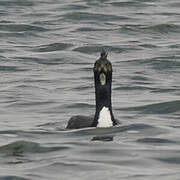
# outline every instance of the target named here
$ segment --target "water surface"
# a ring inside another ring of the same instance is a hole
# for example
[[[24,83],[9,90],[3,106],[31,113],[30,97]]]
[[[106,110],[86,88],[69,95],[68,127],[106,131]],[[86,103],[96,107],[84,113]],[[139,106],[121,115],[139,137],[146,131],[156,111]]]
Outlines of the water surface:
[[[179,20],[180,16],[179,10],[180,4],[178,0],[94,0],[44,1],[0,0],[0,37],[1,41],[0,50],[0,171],[0,180],[26,180],[93,179],[107,179],[150,180],[154,179],[163,180],[178,180],[180,175],[180,130],[180,100],[179,95],[180,85],[180,44],[179,40],[180,26]],[[68,120],[73,115],[81,114],[94,116],[94,89],[92,67],[100,52],[103,48],[109,52],[108,56],[113,65],[113,80],[112,95],[114,116],[121,121],[121,125],[117,127],[104,129],[96,129],[92,128],[77,130],[64,130]]]

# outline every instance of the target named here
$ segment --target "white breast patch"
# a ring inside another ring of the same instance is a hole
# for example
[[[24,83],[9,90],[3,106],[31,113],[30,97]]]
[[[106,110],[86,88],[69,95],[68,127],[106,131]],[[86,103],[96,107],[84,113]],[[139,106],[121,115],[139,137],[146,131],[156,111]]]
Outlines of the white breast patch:
[[[104,107],[103,107],[100,112],[99,115],[97,127],[103,127],[101,128],[105,127],[109,127],[113,126],[113,121],[112,123],[111,115],[109,109],[110,108]]]

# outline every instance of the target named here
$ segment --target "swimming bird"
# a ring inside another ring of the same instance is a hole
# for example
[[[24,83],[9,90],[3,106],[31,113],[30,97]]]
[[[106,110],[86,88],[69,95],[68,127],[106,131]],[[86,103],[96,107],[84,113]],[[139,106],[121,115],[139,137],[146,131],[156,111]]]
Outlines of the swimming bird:
[[[69,121],[68,122],[66,129],[75,129],[91,127],[107,128],[118,124],[118,122],[114,117],[112,110],[111,95],[112,75],[112,67],[111,63],[107,58],[107,54],[108,53],[103,50],[100,55],[100,57],[94,64],[93,73],[94,71],[94,81],[95,89],[96,109],[94,117],[79,115],[71,117]]]

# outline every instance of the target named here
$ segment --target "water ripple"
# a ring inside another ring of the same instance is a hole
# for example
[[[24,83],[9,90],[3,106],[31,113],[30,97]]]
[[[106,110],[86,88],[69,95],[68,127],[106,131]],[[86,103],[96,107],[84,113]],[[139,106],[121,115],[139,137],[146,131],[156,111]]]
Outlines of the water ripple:
[[[23,156],[23,154],[28,153],[45,153],[55,151],[64,150],[67,148],[65,147],[44,147],[40,146],[40,144],[38,143],[26,141],[17,141],[12,143],[11,143],[0,147],[0,153],[3,153],[9,156],[9,155],[16,156]]]
[[[177,101],[172,101],[159,103],[155,103],[142,106],[135,107],[123,108],[120,110],[131,111],[138,111],[139,113],[146,114],[166,114],[179,112],[180,102],[180,100],[175,100]]]
[[[148,30],[146,31],[151,30],[155,32],[162,33],[164,34],[165,33],[175,32],[178,33],[180,32],[180,25],[172,24],[157,24],[159,25],[155,25],[146,27],[142,27],[141,30]]]
[[[29,1],[23,1],[15,0],[11,0],[5,1],[7,0],[2,0],[0,3],[1,6],[9,7],[18,6],[22,7],[21,6],[23,7],[27,6],[27,7],[35,5],[34,4],[34,2],[27,0]]]
[[[0,176],[0,180],[31,180],[28,178],[26,178],[18,176],[12,176],[8,175],[10,176]]]
[[[0,24],[0,27],[1,31],[10,32],[22,32],[29,31],[42,32],[47,31],[49,30],[43,27],[37,26],[26,24]]]
[[[80,12],[75,12],[73,13],[68,13],[64,15],[64,18],[67,19],[75,21],[79,20],[82,21],[90,21],[94,20],[103,21],[113,21],[117,19],[120,20],[126,20],[130,18],[126,17],[114,15],[100,14],[96,13]]]
[[[149,144],[153,143],[154,144],[173,144],[177,142],[175,142],[167,139],[157,138],[141,138],[143,139],[138,139],[137,142]]]
[[[51,43],[53,44],[42,45],[37,47],[33,49],[33,51],[40,52],[51,52],[60,50],[64,50],[70,47],[72,47],[72,44],[62,43]]]
[[[62,1],[56,0],[52,1],[46,0],[0,0],[0,36],[1,40],[0,49],[0,70],[1,74],[0,81],[0,162],[0,179],[17,179],[21,180],[38,179],[51,179],[55,180],[62,179],[136,179],[140,180],[149,179],[167,180],[172,179],[179,179],[179,159],[180,145],[179,141],[180,89],[180,51],[179,34],[180,30],[179,17],[179,0],[173,0],[94,0],[74,0]],[[68,119],[73,115],[89,115],[93,117],[95,109],[94,98],[93,63],[99,58],[99,54],[102,49],[108,50],[108,59],[112,62],[114,73],[113,71],[112,95],[114,114],[121,124],[110,128],[90,128],[69,130],[65,129]]]
[[[21,71],[25,71],[27,70],[14,66],[0,66],[0,71],[7,72],[16,72]]]

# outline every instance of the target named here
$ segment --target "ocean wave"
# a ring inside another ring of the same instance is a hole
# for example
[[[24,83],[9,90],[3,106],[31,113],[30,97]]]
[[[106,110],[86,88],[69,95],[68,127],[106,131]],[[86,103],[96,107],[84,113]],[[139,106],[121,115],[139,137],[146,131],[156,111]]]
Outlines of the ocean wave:
[[[131,107],[125,108],[121,108],[121,110],[130,111],[138,111],[139,113],[146,114],[166,114],[179,112],[180,102],[180,100],[175,100],[177,101],[171,101],[159,103],[155,103],[141,106]]]
[[[0,146],[0,153],[7,154],[5,155],[19,156],[23,156],[23,154],[28,153],[45,153],[55,151],[66,149],[66,147],[43,147],[38,143],[27,141],[17,141],[13,142],[3,146]]]
[[[42,32],[47,31],[49,30],[41,26],[38,26],[26,24],[0,24],[0,27],[1,31],[12,32],[25,32],[30,31],[34,32],[32,31],[38,32]]]
[[[33,47],[33,51],[38,52],[50,52],[62,50],[69,49],[67,48],[72,47],[72,44],[62,43],[54,43],[50,44],[38,46],[34,48]]]

